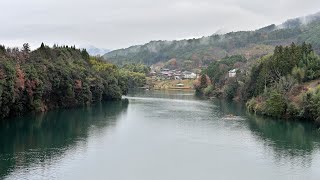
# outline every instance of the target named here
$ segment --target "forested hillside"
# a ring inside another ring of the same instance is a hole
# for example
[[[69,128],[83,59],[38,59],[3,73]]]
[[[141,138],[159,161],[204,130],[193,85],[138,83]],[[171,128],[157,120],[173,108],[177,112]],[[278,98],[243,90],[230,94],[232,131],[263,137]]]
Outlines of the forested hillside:
[[[207,96],[214,96],[221,97],[232,100],[240,100],[246,102],[248,110],[260,114],[276,117],[309,120],[320,122],[320,57],[314,51],[311,44],[307,44],[297,45],[293,43],[289,46],[276,46],[273,54],[265,56],[255,61],[249,62],[240,56],[233,56],[211,63],[202,73],[200,83],[196,84],[196,89],[198,94],[203,94]],[[228,71],[235,68],[236,72],[235,76],[229,76]]]
[[[246,83],[246,87],[242,93],[244,97],[249,98],[253,97],[247,104],[248,109],[254,112],[276,117],[297,118],[307,120],[313,120],[320,123],[320,80],[320,58],[313,50],[311,44],[302,44],[302,46],[297,46],[293,44],[289,47],[277,46],[272,56],[262,58],[252,69],[250,75]]]
[[[309,16],[290,20],[280,25],[271,25],[255,31],[245,31],[233,32],[222,35],[214,35],[197,39],[193,39],[177,41],[152,41],[144,45],[130,47],[125,49],[115,50],[104,55],[104,58],[108,61],[120,65],[128,63],[142,63],[147,65],[151,65],[161,61],[166,62],[171,59],[175,58],[180,62],[188,62],[192,61],[195,67],[208,64],[214,60],[218,60],[227,56],[238,55],[242,55],[247,59],[253,59],[261,57],[264,55],[271,53],[276,45],[289,45],[293,42],[300,44],[304,42],[312,44],[316,52],[320,52],[320,13]]]
[[[130,87],[141,86],[145,83],[145,73],[134,72],[129,69],[118,69],[115,65],[107,63],[96,57],[90,57],[85,49],[80,50],[74,47],[65,46],[61,47],[55,46],[51,48],[43,44],[37,49],[31,52],[28,44],[24,44],[22,49],[16,48],[6,48],[0,45],[0,118],[19,115],[31,111],[46,111],[51,109],[60,107],[65,108],[89,104],[106,100],[116,100],[121,98],[122,94],[126,93]]]

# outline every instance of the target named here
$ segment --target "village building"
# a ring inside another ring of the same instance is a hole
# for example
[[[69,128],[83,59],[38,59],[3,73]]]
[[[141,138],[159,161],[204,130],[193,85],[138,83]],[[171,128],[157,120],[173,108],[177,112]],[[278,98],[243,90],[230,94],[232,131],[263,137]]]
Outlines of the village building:
[[[198,76],[196,73],[188,71],[182,71],[177,69],[173,69],[173,70],[165,68],[161,68],[159,71],[155,71],[154,68],[149,74],[149,75],[152,79],[161,80],[175,80],[192,79],[197,79],[197,75]]]
[[[233,69],[229,71],[228,75],[229,73],[228,77],[229,75],[229,78],[231,78],[236,76],[237,69]]]
[[[197,75],[195,73],[187,71],[183,72],[183,79],[196,79],[197,77]]]

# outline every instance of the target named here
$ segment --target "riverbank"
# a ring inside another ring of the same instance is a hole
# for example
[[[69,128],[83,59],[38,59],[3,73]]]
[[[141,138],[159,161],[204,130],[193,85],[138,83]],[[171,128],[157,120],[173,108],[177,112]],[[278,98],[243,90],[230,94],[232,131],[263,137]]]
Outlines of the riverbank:
[[[319,102],[320,98],[320,79],[300,84],[295,86],[283,96],[283,95],[275,91],[273,91],[260,95],[249,100],[246,104],[247,109],[251,112],[257,114],[274,117],[280,117],[284,119],[295,119],[308,121],[312,121],[318,124],[320,123],[319,115],[319,111],[318,109],[320,106]]]
[[[149,82],[149,85],[150,89],[157,90],[194,90],[194,84],[195,80],[190,80],[186,79],[188,80],[163,80],[159,81],[155,80]]]
[[[247,109],[254,113],[276,118],[289,119],[298,119],[320,123],[320,58],[313,50],[311,45],[303,43],[302,45],[297,45],[293,44],[287,47],[277,46],[272,55],[267,55],[254,61],[249,61],[241,57],[236,56],[232,57],[226,57],[220,61],[214,62],[207,67],[203,72],[200,82],[196,87],[197,93],[202,94],[209,97],[213,96],[230,100],[236,100],[246,102]]]

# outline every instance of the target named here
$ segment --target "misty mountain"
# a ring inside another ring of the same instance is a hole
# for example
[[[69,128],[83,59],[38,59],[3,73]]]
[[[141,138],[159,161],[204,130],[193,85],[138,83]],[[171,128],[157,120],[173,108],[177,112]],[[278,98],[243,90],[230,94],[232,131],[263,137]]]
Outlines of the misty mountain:
[[[132,46],[128,48],[112,51],[102,56],[108,61],[119,65],[129,63],[142,63],[150,65],[160,62],[166,62],[171,59],[176,59],[182,61],[192,61],[195,66],[204,65],[227,56],[236,55],[242,55],[249,59],[257,58],[267,54],[271,53],[276,45],[288,45],[292,43],[302,43],[304,42],[311,43],[317,52],[320,52],[320,13],[309,15],[309,16],[291,19],[279,25],[273,24],[254,31],[244,31],[232,32],[221,35],[216,34],[206,37],[185,40],[163,41],[152,41],[143,45]]]
[[[99,55],[102,56],[107,53],[111,51],[110,50],[102,48],[98,48],[94,46],[86,46],[82,48],[85,48],[90,55],[95,56]]]

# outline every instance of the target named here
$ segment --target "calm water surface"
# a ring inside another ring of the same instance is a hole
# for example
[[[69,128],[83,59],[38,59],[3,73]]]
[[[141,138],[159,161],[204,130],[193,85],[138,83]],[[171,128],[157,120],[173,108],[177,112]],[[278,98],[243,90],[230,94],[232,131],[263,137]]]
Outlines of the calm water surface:
[[[0,179],[72,179],[149,180],[184,180],[229,179],[311,179],[320,180],[320,133],[314,125],[295,122],[288,122],[261,118],[247,114],[240,105],[218,101],[201,100],[194,97],[192,92],[150,92],[131,94],[125,101],[101,104],[88,108],[54,111],[40,115],[32,115],[0,122]]]

